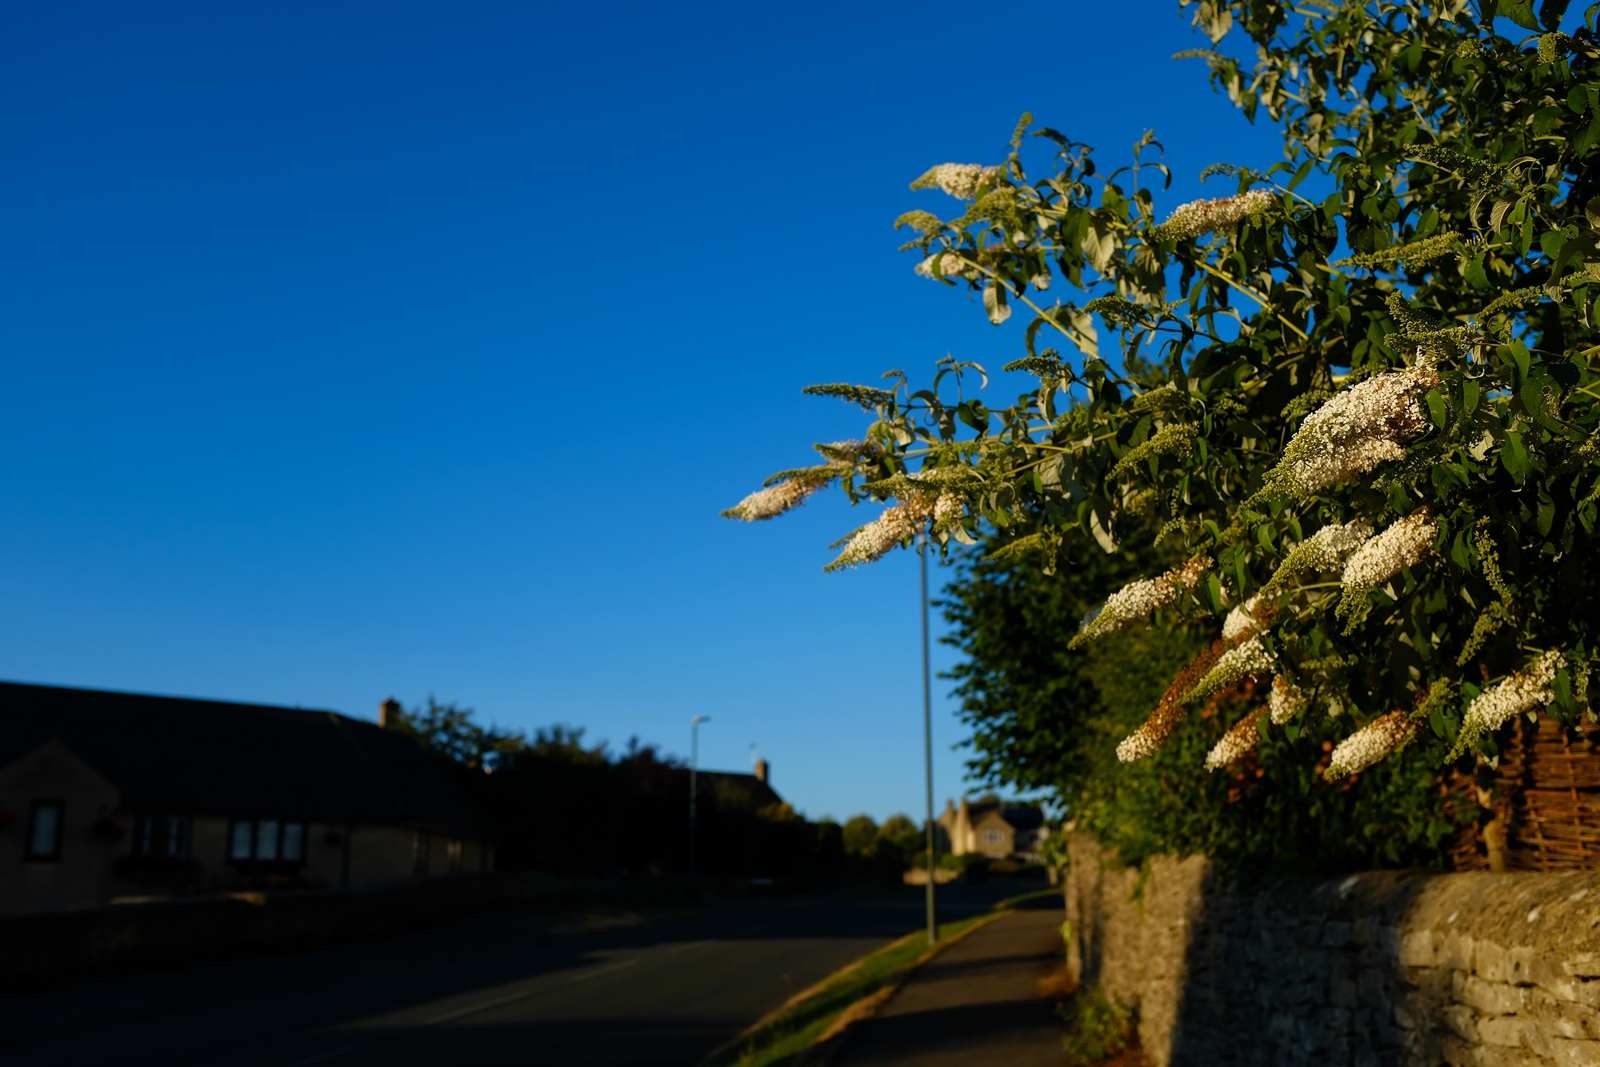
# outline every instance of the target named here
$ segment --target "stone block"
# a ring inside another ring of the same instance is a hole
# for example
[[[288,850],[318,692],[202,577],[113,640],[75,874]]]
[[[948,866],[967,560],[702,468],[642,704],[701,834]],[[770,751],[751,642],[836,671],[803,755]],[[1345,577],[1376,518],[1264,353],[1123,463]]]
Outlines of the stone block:
[[[1358,979],[1360,1001],[1369,1007],[1386,1008],[1392,1001],[1386,974],[1381,970],[1369,968],[1362,971]]]
[[[1553,996],[1543,989],[1536,989],[1531,993],[1528,1014],[1537,1024],[1542,1033],[1551,1038],[1558,1037],[1576,1039],[1600,1039],[1600,1012]]]
[[[1485,940],[1478,940],[1473,947],[1472,969],[1479,977],[1492,982],[1506,982],[1509,970],[1505,948],[1497,943]]]
[[[1445,1007],[1441,1012],[1441,1016],[1446,1026],[1463,1040],[1476,1044],[1479,1040],[1477,1016],[1469,1007],[1459,1004],[1453,1004]]]
[[[1477,1026],[1479,1039],[1482,1044],[1514,1048],[1525,1046],[1522,1030],[1526,1024],[1524,1019],[1508,1016],[1497,1016],[1488,1018],[1479,1018]]]
[[[1396,1000],[1392,1013],[1395,1023],[1404,1030],[1413,1031],[1429,1029],[1442,1017],[1442,1003],[1437,995],[1427,990],[1417,989],[1407,992]]]
[[[1529,1003],[1529,993],[1525,988],[1471,977],[1466,980],[1455,998],[1487,1015],[1510,1015],[1523,1011]]]
[[[1571,976],[1563,969],[1561,960],[1548,955],[1535,961],[1532,971],[1532,977],[1534,984],[1562,1000],[1574,1002],[1580,1000],[1580,987],[1585,984],[1585,979]]]
[[[1432,931],[1424,929],[1410,932],[1400,938],[1399,962],[1404,966],[1413,967],[1429,967],[1434,965],[1434,935]]]
[[[1506,961],[1507,975],[1504,980],[1519,985],[1532,985],[1535,981],[1535,975],[1539,968],[1542,950],[1530,945],[1510,947],[1506,951]]]
[[[1445,1036],[1440,1040],[1439,1053],[1442,1059],[1453,1067],[1476,1067],[1478,1049],[1475,1044],[1450,1036]]]
[[[1323,924],[1322,941],[1323,945],[1330,948],[1340,948],[1347,944],[1350,940],[1352,928],[1351,923],[1339,921],[1329,921]]]
[[[1523,1021],[1521,1034],[1524,1046],[1536,1053],[1547,1058],[1552,1055],[1551,1039],[1540,1026],[1537,1021],[1526,1017]]]
[[[1527,1049],[1493,1046],[1482,1046],[1477,1050],[1475,1059],[1476,1067],[1549,1067],[1548,1061]]]
[[[1567,988],[1571,995],[1570,999],[1574,1002],[1593,1009],[1600,1009],[1600,981],[1590,981],[1574,978]],[[1559,996],[1563,991],[1552,986],[1546,986]]]
[[[1600,977],[1600,953],[1592,952],[1582,952],[1573,954],[1561,962],[1561,968],[1564,973],[1570,976],[1584,978],[1591,978]]]
[[[1355,919],[1352,925],[1351,939],[1356,945],[1368,945],[1376,942],[1378,931],[1378,922],[1376,918],[1371,916],[1363,916]]]
[[[1327,988],[1328,1002],[1335,1006],[1347,1009],[1354,1008],[1358,1002],[1358,989],[1357,984],[1353,979],[1335,976],[1330,978]]]
[[[1600,1067],[1600,1041],[1576,1040],[1564,1038],[1553,1038],[1551,1042],[1551,1057],[1561,1067]]]
[[[1406,1067],[1437,1067],[1445,1058],[1441,1047],[1444,1040],[1459,1040],[1454,1037],[1431,1029],[1421,1032],[1408,1030],[1403,1033],[1402,1045],[1397,1051],[1395,1062]]]
[[[1442,941],[1436,940],[1434,946],[1434,965],[1466,971],[1471,969],[1473,952],[1475,945],[1474,938],[1457,930],[1450,930],[1444,934]]]

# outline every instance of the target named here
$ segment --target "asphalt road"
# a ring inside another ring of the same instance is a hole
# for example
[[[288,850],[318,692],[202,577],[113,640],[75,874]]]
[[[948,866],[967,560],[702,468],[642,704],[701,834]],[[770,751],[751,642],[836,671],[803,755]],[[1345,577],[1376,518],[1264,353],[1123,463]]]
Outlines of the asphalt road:
[[[0,1061],[10,1067],[67,1067],[92,1064],[230,1067],[367,1067],[403,1065],[573,1064],[689,1066],[789,997],[866,952],[922,926],[921,900],[910,892],[900,896],[790,905],[662,922],[650,926],[551,940],[545,916],[505,911],[387,940],[80,984],[44,994],[0,996]],[[992,884],[960,887],[943,909],[945,919],[973,913],[1024,887]]]

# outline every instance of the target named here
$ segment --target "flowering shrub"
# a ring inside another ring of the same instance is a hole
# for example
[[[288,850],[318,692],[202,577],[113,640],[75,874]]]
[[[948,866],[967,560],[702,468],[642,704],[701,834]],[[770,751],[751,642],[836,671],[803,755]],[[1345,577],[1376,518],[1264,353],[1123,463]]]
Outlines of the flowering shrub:
[[[886,386],[814,386],[872,411],[864,442],[772,504],[742,503],[749,518],[802,498],[824,470],[857,502],[889,502],[885,515],[856,533],[836,565],[869,561],[924,532],[942,547],[984,541],[997,561],[1026,554],[1048,573],[1097,553],[1130,552],[1147,566],[1080,628],[1080,644],[1144,616],[1219,630],[1238,605],[1253,605],[1179,674],[1147,720],[1116,748],[1122,761],[1146,758],[1179,731],[1193,702],[1249,680],[1258,696],[1202,762],[1222,769],[1275,731],[1333,730],[1343,738],[1325,768],[1334,777],[1366,770],[1427,728],[1436,757],[1472,748],[1492,760],[1495,731],[1517,713],[1545,711],[1568,723],[1587,711],[1599,611],[1592,560],[1600,508],[1600,351],[1591,326],[1600,309],[1600,4],[1572,36],[1557,31],[1564,4],[1545,4],[1542,27],[1526,5],[1501,3],[1499,11],[1534,34],[1516,43],[1461,0],[1290,6],[1280,0],[1201,0],[1195,20],[1215,44],[1236,27],[1257,46],[1254,72],[1214,48],[1194,53],[1248,117],[1267,116],[1284,132],[1286,159],[1265,168],[1209,167],[1236,185],[1235,195],[1179,206],[1157,223],[1158,144],[1147,133],[1128,167],[1102,177],[1088,148],[1023,117],[1003,163],[936,166],[913,185],[958,198],[953,218],[919,209],[900,218],[930,280],[978,293],[990,322],[1004,324],[1018,304],[1030,312],[1013,369],[1038,381],[1016,404],[995,410],[960,390],[982,367],[946,358],[924,390],[892,370]],[[1031,137],[1054,149],[1050,166],[1035,174],[1024,160]],[[1083,302],[1044,299],[1061,282]]]

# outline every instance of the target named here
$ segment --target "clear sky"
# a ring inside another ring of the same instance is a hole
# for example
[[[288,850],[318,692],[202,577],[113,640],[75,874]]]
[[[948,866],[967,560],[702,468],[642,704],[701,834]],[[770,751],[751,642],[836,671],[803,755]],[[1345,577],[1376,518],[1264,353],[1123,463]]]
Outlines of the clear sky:
[[[811,461],[809,442],[861,435],[861,412],[799,391],[815,381],[873,381],[890,366],[924,377],[946,351],[994,368],[1021,354],[1021,325],[992,328],[965,295],[913,275],[891,220],[915,206],[948,213],[955,202],[905,186],[935,162],[998,162],[1022,110],[1096,148],[1103,170],[1119,165],[1147,126],[1164,141],[1176,180],[1160,209],[1200,195],[1199,170],[1221,160],[1264,166],[1282,157],[1276,134],[1250,126],[1207,87],[1202,64],[1168,57],[1205,42],[1168,0],[1001,9],[952,3],[415,4],[6,4],[0,20],[0,679],[374,712],[381,698],[454,700],[507,727],[571,724],[620,746],[632,735],[686,755],[689,716],[702,713],[701,765],[744,770],[757,744],[782,794],[811,817],[921,811],[921,701],[915,557],[903,552],[862,571],[824,576],[828,543],[872,516],[826,497],[775,523],[740,525],[718,517],[774,470]],[[961,729],[945,682],[935,682],[938,802],[962,790]],[[1004,383],[987,397],[1001,405],[1022,383]]]

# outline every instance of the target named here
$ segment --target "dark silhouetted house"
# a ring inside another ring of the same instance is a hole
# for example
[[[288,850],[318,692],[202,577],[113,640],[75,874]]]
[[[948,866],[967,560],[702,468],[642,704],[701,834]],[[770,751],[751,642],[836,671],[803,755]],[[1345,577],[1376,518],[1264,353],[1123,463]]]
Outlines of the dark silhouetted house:
[[[263,888],[364,888],[419,877],[492,869],[495,831],[439,760],[406,735],[334,713],[110,692],[0,683],[0,912],[82,907],[131,896]]]
[[[947,807],[937,821],[947,840],[946,846],[953,855],[979,854],[992,858],[1016,857],[1037,862],[1039,844],[1050,835],[1041,809],[1033,805],[1003,803],[997,800],[982,800],[971,803],[963,796],[958,809],[953,801],[947,801]]]
[[[753,774],[712,771],[697,772],[703,794],[713,797],[721,807],[759,812],[785,803],[772,787],[770,781],[770,765],[766,759],[758,760]]]

